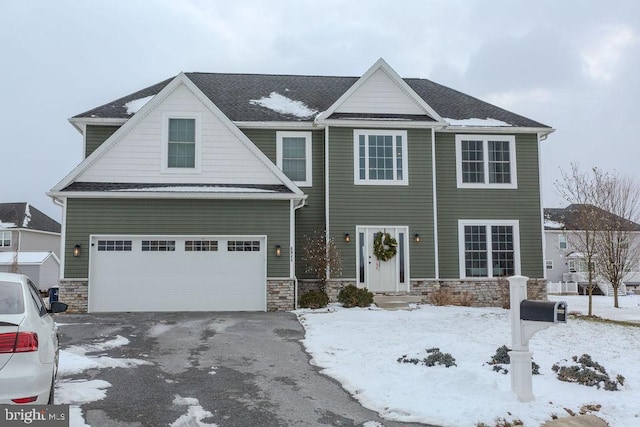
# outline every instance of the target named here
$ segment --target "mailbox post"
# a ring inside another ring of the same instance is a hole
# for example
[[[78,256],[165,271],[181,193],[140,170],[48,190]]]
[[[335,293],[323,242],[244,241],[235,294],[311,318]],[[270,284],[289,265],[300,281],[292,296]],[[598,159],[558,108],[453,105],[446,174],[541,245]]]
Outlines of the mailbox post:
[[[510,285],[510,310],[512,349],[509,353],[511,369],[511,389],[518,397],[520,401],[527,402],[535,400],[532,390],[532,354],[529,350],[529,340],[537,332],[559,322],[566,323],[567,315],[567,307],[566,302],[532,301],[527,299],[527,285],[528,277],[522,276],[513,276],[508,278]]]

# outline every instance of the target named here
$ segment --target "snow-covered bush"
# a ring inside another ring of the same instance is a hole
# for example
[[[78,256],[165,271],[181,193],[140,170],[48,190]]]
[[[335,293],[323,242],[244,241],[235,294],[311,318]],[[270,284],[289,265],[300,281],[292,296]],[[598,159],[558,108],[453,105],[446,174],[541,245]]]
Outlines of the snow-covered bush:
[[[622,375],[617,375],[616,379],[612,380],[604,367],[593,360],[589,354],[584,354],[580,357],[574,356],[571,359],[579,365],[571,364],[566,360],[553,365],[552,370],[557,373],[557,378],[562,381],[569,382],[573,382],[584,385],[599,388],[604,387],[605,390],[612,391],[618,391],[618,385],[623,386],[625,379]]]
[[[439,348],[433,348],[429,349],[426,349],[428,356],[422,359],[414,358],[409,358],[406,354],[397,359],[397,362],[402,363],[411,363],[415,365],[419,364],[419,363],[428,367],[432,367],[436,365],[443,365],[446,367],[456,366],[455,359],[451,354],[447,353],[442,353]]]

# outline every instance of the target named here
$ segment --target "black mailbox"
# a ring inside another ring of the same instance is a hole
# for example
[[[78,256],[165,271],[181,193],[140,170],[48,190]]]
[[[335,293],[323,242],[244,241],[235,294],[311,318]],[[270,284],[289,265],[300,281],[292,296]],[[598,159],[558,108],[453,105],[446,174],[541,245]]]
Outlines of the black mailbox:
[[[567,323],[567,304],[563,301],[544,301],[522,300],[520,306],[520,319],[524,320],[557,323]]]

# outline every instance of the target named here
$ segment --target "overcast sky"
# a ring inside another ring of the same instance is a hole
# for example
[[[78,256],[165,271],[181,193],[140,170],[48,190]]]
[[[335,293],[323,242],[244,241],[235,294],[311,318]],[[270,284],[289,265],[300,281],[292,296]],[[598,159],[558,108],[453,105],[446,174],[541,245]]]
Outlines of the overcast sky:
[[[378,58],[383,57],[401,76],[427,78],[552,126],[558,130],[542,143],[542,181],[545,207],[564,206],[552,188],[561,168],[567,170],[571,161],[578,161],[583,168],[598,167],[640,178],[640,141],[636,127],[640,100],[640,0],[585,1],[555,0],[519,1],[496,0],[346,1],[267,1],[157,0],[61,1],[3,0],[0,18],[0,121],[2,128],[0,139],[0,202],[27,201],[59,221],[62,213],[45,194],[81,161],[82,139],[67,118],[185,71],[361,76]]]

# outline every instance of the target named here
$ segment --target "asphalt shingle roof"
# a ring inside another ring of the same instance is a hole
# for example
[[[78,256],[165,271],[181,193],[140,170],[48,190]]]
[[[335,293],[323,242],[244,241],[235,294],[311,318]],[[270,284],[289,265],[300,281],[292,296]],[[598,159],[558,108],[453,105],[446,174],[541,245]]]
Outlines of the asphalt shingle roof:
[[[545,225],[545,230],[570,230],[577,231],[585,229],[581,224],[580,215],[590,211],[601,221],[603,225],[609,224],[624,225],[627,231],[633,231],[640,232],[640,224],[628,220],[592,205],[584,204],[572,204],[565,208],[544,208],[544,217],[545,221],[551,221],[555,223],[554,225],[563,225],[563,228],[552,227]]]
[[[40,211],[28,203],[0,203],[0,222],[13,224],[16,226],[11,228],[17,228],[35,230],[57,233],[61,233],[61,224]]]
[[[310,108],[319,112],[325,111],[357,81],[359,77],[305,76],[297,75],[233,74],[193,72],[185,74],[223,113],[233,121],[313,121],[315,115],[303,118],[290,114],[280,113],[249,102],[267,97],[274,92],[296,101],[300,101]],[[404,80],[414,91],[442,117],[459,120],[475,118],[483,119],[491,118],[503,121],[513,126],[522,127],[549,128],[548,126],[498,107],[473,97],[426,79],[409,78]],[[131,118],[125,106],[127,102],[153,95],[161,91],[172,79],[168,79],[78,115],[73,118]]]

